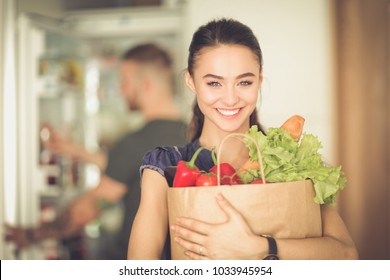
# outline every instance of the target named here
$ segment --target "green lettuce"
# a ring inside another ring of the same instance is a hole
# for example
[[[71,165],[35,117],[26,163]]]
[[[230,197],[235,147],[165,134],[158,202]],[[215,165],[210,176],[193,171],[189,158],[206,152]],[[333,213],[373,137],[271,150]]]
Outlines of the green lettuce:
[[[265,178],[266,182],[288,182],[308,179],[312,180],[316,194],[314,201],[319,204],[331,204],[335,203],[336,196],[339,190],[345,189],[346,181],[343,171],[340,166],[336,167],[328,166],[323,160],[319,150],[323,147],[316,136],[304,133],[299,142],[293,140],[290,134],[281,128],[270,128],[266,136],[254,125],[249,130],[247,134],[253,138],[259,147],[262,157]],[[241,179],[244,183],[249,183],[255,178],[261,178],[260,170],[252,169],[240,175]],[[258,157],[256,145],[249,138],[244,141],[249,150],[249,156],[252,161],[258,161]]]

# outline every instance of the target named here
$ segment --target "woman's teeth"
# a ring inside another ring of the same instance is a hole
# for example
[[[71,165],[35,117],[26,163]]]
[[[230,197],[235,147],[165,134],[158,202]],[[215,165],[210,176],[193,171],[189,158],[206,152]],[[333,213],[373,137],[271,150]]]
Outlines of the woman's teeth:
[[[221,109],[217,108],[218,112],[225,116],[230,116],[234,115],[238,113],[240,109],[236,109],[232,110]]]

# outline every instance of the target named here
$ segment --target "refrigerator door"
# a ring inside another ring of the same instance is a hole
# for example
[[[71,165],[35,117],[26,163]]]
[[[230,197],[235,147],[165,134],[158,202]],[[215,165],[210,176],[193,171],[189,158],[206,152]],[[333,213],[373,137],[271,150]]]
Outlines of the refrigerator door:
[[[34,226],[52,221],[76,195],[89,188],[93,188],[99,182],[99,170],[94,166],[73,161],[52,155],[42,147],[41,142],[48,135],[43,124],[48,122],[66,136],[92,150],[107,148],[121,135],[143,124],[143,119],[139,114],[126,111],[118,91],[118,67],[121,54],[128,48],[140,42],[155,42],[170,50],[177,65],[180,65],[180,57],[182,14],[179,9],[158,9],[135,9],[94,13],[88,12],[67,14],[62,20],[55,20],[40,16],[28,14],[21,14],[18,19],[18,48],[17,82],[18,86],[17,119],[17,178],[15,200],[15,224],[26,226]],[[46,240],[12,258],[33,259],[80,259],[99,258],[95,240],[99,235],[99,230],[106,226],[113,232],[118,223],[111,222],[105,225],[103,218],[88,225],[82,235],[69,240]],[[112,215],[121,216],[120,209],[116,209]]]
[[[15,215],[16,209],[16,194],[15,189],[16,181],[16,147],[15,143],[16,133],[16,106],[15,57],[15,40],[14,36],[16,28],[15,23],[15,5],[14,1],[8,0],[0,1],[0,96],[0,225],[0,259],[9,259],[12,253],[12,249],[5,241],[2,237],[5,236],[5,229],[3,225],[6,223],[14,223],[16,219]]]

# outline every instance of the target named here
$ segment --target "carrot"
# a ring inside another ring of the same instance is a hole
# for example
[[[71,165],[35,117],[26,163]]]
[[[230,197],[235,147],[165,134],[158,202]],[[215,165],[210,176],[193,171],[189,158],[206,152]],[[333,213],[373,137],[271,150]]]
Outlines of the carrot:
[[[299,141],[299,140],[301,137],[305,120],[304,118],[298,115],[294,115],[284,122],[281,128],[287,131],[295,141]]]
[[[259,165],[258,161],[249,159],[238,169],[237,174],[244,174],[247,170],[254,169],[259,169]]]

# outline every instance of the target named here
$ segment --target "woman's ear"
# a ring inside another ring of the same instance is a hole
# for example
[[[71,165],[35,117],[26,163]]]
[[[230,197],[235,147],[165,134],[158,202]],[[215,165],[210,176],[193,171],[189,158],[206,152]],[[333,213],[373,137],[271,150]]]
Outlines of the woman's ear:
[[[186,68],[185,73],[185,80],[187,85],[192,92],[196,93],[195,88],[194,82],[192,77]]]
[[[263,75],[261,71],[259,77],[259,81],[260,87],[263,81]]]

